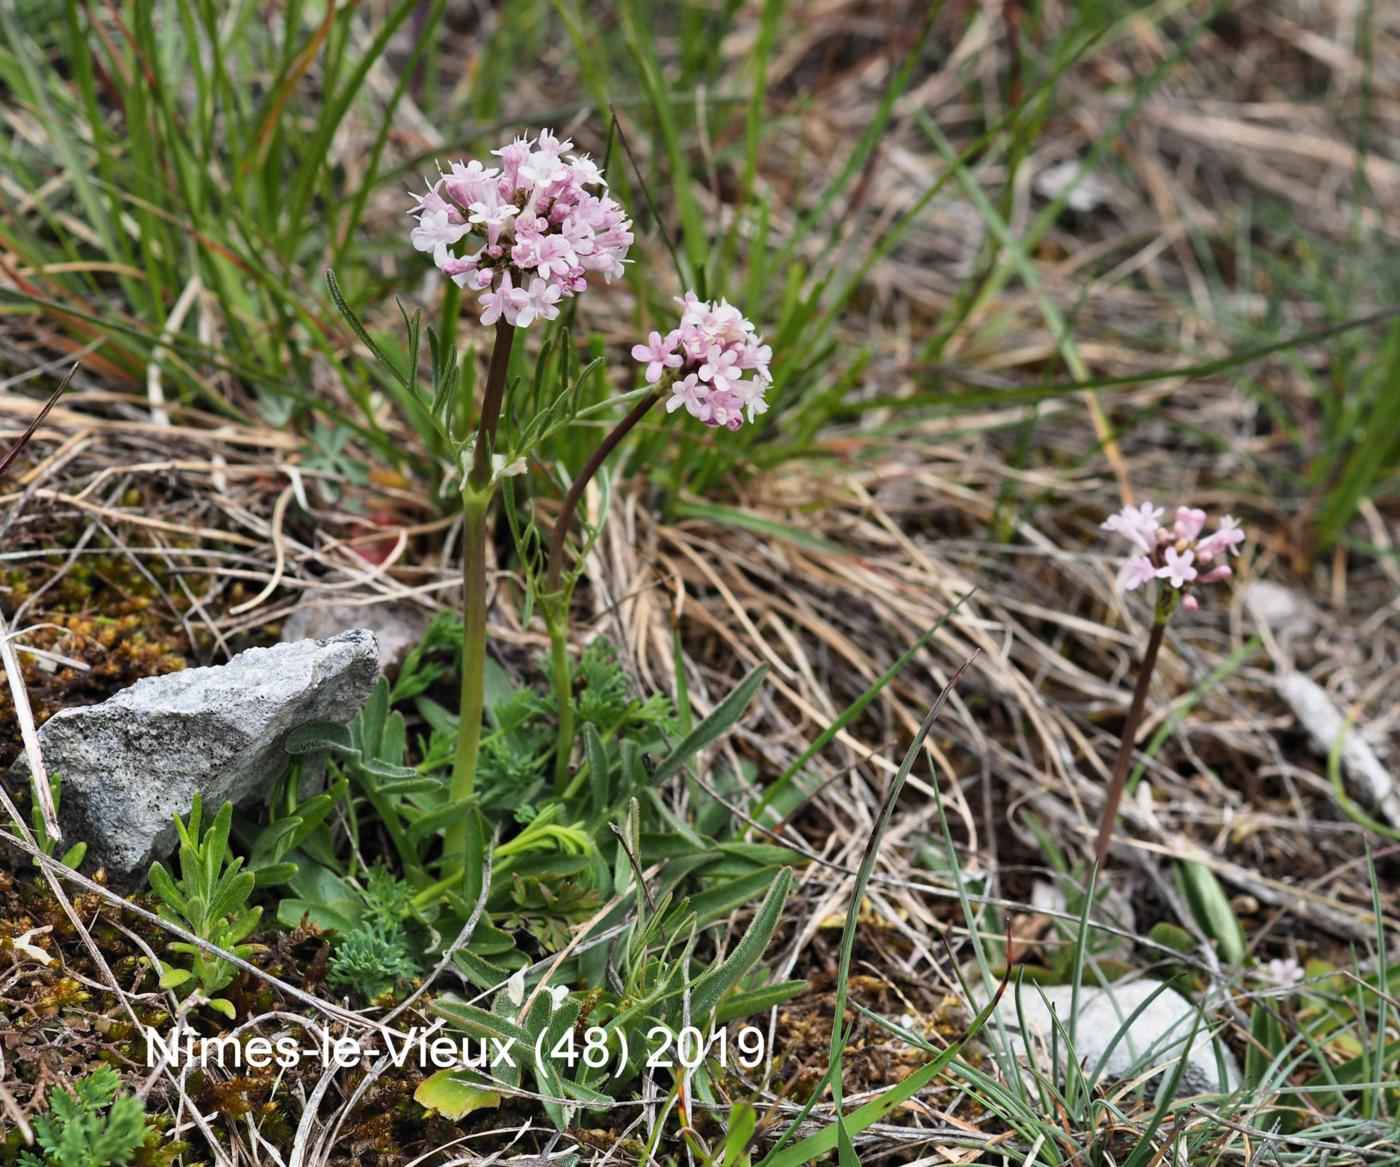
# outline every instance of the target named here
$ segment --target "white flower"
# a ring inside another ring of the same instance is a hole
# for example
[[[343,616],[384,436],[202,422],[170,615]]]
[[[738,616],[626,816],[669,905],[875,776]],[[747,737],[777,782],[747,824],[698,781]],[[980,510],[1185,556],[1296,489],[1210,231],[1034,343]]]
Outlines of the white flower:
[[[1151,552],[1157,545],[1157,534],[1159,530],[1159,522],[1164,512],[1164,508],[1152,506],[1149,502],[1144,502],[1139,508],[1125,506],[1121,511],[1109,516],[1101,525],[1101,529],[1122,535],[1144,551]]]
[[[1288,988],[1304,978],[1304,970],[1296,959],[1290,957],[1282,959],[1275,958],[1267,962],[1262,968],[1261,972],[1264,979],[1281,988]]]
[[[1137,555],[1128,559],[1124,565],[1123,578],[1123,586],[1129,591],[1134,590],[1153,579],[1156,574],[1156,570],[1150,558],[1146,555]]]
[[[505,985],[507,997],[513,1007],[519,1008],[523,1004],[525,987],[524,970],[520,968],[508,978]]]
[[[560,287],[539,277],[530,282],[525,301],[517,315],[516,324],[521,327],[526,327],[536,319],[555,319],[559,314],[557,303],[561,294]]]

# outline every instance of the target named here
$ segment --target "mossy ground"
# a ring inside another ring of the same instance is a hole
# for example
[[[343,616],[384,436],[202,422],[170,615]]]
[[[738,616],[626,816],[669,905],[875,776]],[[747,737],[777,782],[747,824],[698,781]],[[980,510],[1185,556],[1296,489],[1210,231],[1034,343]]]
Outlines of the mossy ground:
[[[63,709],[101,702],[141,678],[182,670],[209,640],[184,621],[191,605],[182,592],[170,586],[170,566],[156,558],[147,567],[99,535],[86,544],[92,553],[70,559],[67,551],[55,550],[11,563],[0,570],[0,601],[11,624],[15,613],[23,611],[24,649],[18,655],[36,726]],[[0,772],[5,769],[22,748],[9,685],[0,687]],[[72,546],[82,532],[75,524],[57,523],[51,531],[26,530],[12,551]]]
[[[45,1092],[61,1088],[103,1064],[116,1068],[129,1088],[148,1084],[147,1111],[153,1118],[179,1112],[172,1080],[149,1070],[144,1026],[166,1034],[174,1022],[166,996],[158,992],[146,951],[163,952],[167,938],[159,927],[132,913],[122,913],[93,892],[77,892],[71,904],[120,985],[130,1012],[105,988],[107,973],[97,965],[78,930],[44,881],[22,867],[12,872],[0,866],[0,1043],[8,1070],[2,1084],[21,1113],[42,1111]],[[412,1098],[424,1075],[410,1067],[383,1075],[364,1094],[347,1129],[342,1162],[387,1167],[452,1140],[456,1125],[426,1113]],[[237,1122],[250,1116],[273,1143],[289,1143],[301,1113],[301,1100],[315,1087],[323,1067],[314,1059],[305,1059],[294,1068],[207,1073],[196,1068],[178,1078],[189,1103]],[[262,933],[254,962],[269,974],[313,992],[323,992],[329,944],[310,931]],[[244,1022],[276,1012],[298,1013],[301,1006],[264,982],[243,975],[226,992]],[[165,1139],[134,1167],[162,1167],[191,1149],[183,1141]],[[0,1167],[11,1167],[23,1145],[18,1127],[0,1123]],[[233,1028],[223,1017],[195,1009],[188,1019],[201,1036],[213,1037]],[[355,1090],[364,1072],[351,1070],[342,1078],[341,1089]],[[429,1025],[426,1016],[414,1011],[404,1018],[405,1025]],[[29,945],[49,955],[49,964],[36,959]],[[206,1162],[197,1153],[181,1159],[189,1165]],[[272,1033],[279,1023],[270,1017],[260,1032]]]

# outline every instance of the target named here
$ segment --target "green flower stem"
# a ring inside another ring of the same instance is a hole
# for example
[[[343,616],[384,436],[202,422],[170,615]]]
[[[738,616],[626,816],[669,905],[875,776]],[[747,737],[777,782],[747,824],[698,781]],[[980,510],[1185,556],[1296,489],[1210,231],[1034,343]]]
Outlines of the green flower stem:
[[[486,639],[486,575],[487,517],[495,491],[492,470],[492,454],[503,401],[514,328],[502,319],[498,323],[483,397],[471,471],[462,490],[464,525],[462,554],[464,630],[458,736],[449,796],[452,802],[469,800],[474,794],[482,725]],[[444,835],[444,856],[448,872],[460,878],[472,857],[467,856],[467,824],[465,815],[448,827]]]
[[[419,862],[417,848],[408,840],[397,812],[386,798],[373,787],[373,777],[362,774],[358,783],[359,787],[383,824],[400,859],[406,877],[427,877]]]
[[[1106,858],[1109,844],[1132,760],[1135,740],[1142,718],[1150,683],[1171,611],[1168,607],[1159,605],[1141,665],[1125,723],[1113,773],[1110,781],[1097,839],[1095,853],[1096,863],[1101,867]]]
[[[558,707],[558,725],[554,781],[556,793],[562,794],[568,779],[574,733],[574,714],[571,671],[568,650],[568,597],[556,597],[557,601],[543,605],[550,642],[551,673]]]
[[[425,908],[442,898],[446,893],[457,889],[461,882],[461,875],[458,871],[445,878],[440,879],[428,885],[416,893],[409,902],[415,908]]]
[[[567,781],[574,738],[574,722],[571,675],[568,654],[568,621],[569,597],[562,584],[568,534],[584,491],[608,457],[622,440],[661,398],[664,382],[655,391],[641,398],[628,413],[603,439],[574,479],[563,501],[551,535],[544,592],[549,601],[542,604],[550,636],[552,676],[558,710],[558,733],[555,757],[555,789],[561,793]]]

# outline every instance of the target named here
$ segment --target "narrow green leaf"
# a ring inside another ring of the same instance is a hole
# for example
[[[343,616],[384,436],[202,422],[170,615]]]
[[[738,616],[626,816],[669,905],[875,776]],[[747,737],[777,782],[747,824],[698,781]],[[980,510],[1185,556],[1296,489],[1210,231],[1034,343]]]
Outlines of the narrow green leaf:
[[[725,959],[712,966],[693,983],[690,995],[690,1006],[693,1023],[703,1025],[718,1006],[721,1000],[762,956],[781,918],[781,913],[792,884],[793,877],[790,869],[782,868],[779,872],[743,937]]]
[[[600,734],[593,723],[585,722],[583,728],[584,748],[589,771],[590,808],[593,815],[602,815],[609,805],[610,781],[610,769],[608,757]]]
[[[722,1025],[769,1010],[802,994],[810,986],[807,980],[787,980],[760,987],[756,989],[734,993],[722,1000],[715,1013],[715,1025]]]
[[[157,895],[172,909],[184,915],[188,906],[186,900],[165,868],[160,862],[156,861],[152,865],[148,875],[148,882]]]
[[[377,361],[387,369],[402,386],[411,387],[411,381],[399,370],[370,336],[356,314],[345,299],[333,270],[327,270],[326,281],[329,292],[336,307],[358,338],[370,351]]]
[[[1245,941],[1241,927],[1223,887],[1209,867],[1197,861],[1185,859],[1180,861],[1177,867],[1189,904],[1204,932],[1218,943],[1222,960],[1231,967],[1240,967],[1245,961]]]
[[[438,778],[418,775],[411,770],[406,776],[393,777],[375,784],[376,794],[398,796],[415,793],[421,793],[441,789],[442,783]]]
[[[296,863],[284,862],[278,862],[259,867],[255,872],[256,887],[263,888],[280,886],[289,882],[298,870]]]
[[[698,725],[692,730],[658,766],[651,776],[654,785],[659,785],[677,773],[701,750],[711,744],[731,728],[741,715],[766,676],[767,665],[760,665],[747,675],[731,693]]]
[[[1331,490],[1320,524],[1324,542],[1330,544],[1341,537],[1360,504],[1373,491],[1378,480],[1385,474],[1387,465],[1394,469],[1396,452],[1400,450],[1400,322],[1393,322],[1390,327],[1383,352],[1377,357],[1379,386],[1370,396],[1372,406],[1361,425],[1360,440],[1347,458],[1339,480]]]
[[[348,756],[358,756],[359,752],[355,747],[348,727],[326,722],[313,722],[297,727],[288,734],[284,746],[286,752],[294,756],[329,751]]]
[[[512,1041],[516,1051],[528,1053],[533,1044],[529,1034],[525,1029],[501,1016],[453,997],[445,997],[434,1000],[429,1007],[431,1012],[441,1017],[471,1037],[495,1037]]]

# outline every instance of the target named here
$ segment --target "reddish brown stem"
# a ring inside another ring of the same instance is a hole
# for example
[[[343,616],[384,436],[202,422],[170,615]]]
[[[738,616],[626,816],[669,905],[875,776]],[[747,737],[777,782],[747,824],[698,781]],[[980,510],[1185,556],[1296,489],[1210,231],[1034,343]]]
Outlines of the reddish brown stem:
[[[491,469],[490,455],[494,451],[495,439],[502,407],[507,378],[507,372],[515,328],[502,317],[497,321],[495,339],[488,368],[487,379],[480,412],[479,426],[475,441],[473,465],[469,481],[474,490],[484,490],[491,481]]]
[[[1142,662],[1124,726],[1119,750],[1108,789],[1095,849],[1096,862],[1100,867],[1104,863],[1133,756],[1135,740],[1142,718],[1151,679],[1167,623],[1159,616],[1154,622]]]
[[[624,418],[604,438],[575,477],[564,499],[551,535],[546,578],[546,592],[553,593],[560,589],[568,533],[584,490],[607,458],[621,441],[661,397],[660,393],[654,392],[642,398]]]

